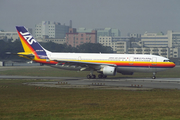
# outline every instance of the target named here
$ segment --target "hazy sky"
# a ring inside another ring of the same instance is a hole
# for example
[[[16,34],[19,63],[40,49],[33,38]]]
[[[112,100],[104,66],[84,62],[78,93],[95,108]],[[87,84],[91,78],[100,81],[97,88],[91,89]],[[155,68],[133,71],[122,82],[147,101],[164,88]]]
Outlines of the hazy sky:
[[[16,25],[23,25],[29,28],[34,28],[35,24],[41,23],[41,21],[52,21],[59,22],[63,24],[69,25],[69,21],[72,20],[73,26],[75,28],[83,27],[88,28],[103,28],[107,27],[116,28],[120,29],[122,35],[126,35],[128,32],[135,33],[144,34],[145,31],[150,32],[159,32],[161,31],[165,33],[169,30],[177,31],[180,32],[180,0],[0,0],[0,29],[4,29],[6,31],[16,31],[15,28]]]

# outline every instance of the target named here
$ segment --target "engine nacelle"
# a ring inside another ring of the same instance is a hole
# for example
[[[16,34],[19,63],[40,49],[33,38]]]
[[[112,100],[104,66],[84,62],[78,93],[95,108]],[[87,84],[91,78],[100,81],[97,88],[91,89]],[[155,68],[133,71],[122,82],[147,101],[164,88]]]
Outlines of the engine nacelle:
[[[107,66],[103,68],[103,73],[104,75],[108,75],[112,76],[116,75],[117,69],[116,71],[116,67]]]

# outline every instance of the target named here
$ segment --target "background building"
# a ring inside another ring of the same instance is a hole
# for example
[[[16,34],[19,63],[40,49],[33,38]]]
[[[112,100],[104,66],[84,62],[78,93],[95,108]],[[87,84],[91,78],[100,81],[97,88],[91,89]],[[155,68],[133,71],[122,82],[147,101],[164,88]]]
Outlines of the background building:
[[[115,44],[117,44],[117,53],[120,54],[127,54],[128,53],[128,49],[130,46],[130,42],[128,41],[119,41]]]
[[[169,42],[169,47],[172,48],[180,48],[180,32],[174,32],[169,30],[167,33]]]
[[[17,32],[8,32],[0,31],[0,40],[3,40],[1,39],[6,40],[4,39],[8,40],[12,40],[10,41],[13,42],[17,40],[19,40],[19,36]],[[32,29],[31,28],[27,28],[30,33],[32,34]]]
[[[129,53],[127,52],[129,47],[130,47],[130,43],[132,39],[132,41],[137,41],[136,39],[138,38],[134,38],[129,36],[99,36],[99,43],[103,45],[103,46],[107,46],[112,47],[113,51],[119,53],[123,54],[125,53]]]
[[[151,48],[145,47],[147,48],[129,48],[128,51],[129,54],[147,54],[158,55],[163,56],[168,58],[170,55],[170,49],[168,48],[158,48],[154,47],[153,49],[153,47]]]
[[[65,24],[61,25],[61,23],[48,21],[43,21],[40,23],[35,25],[35,38],[43,38],[43,36],[48,36],[50,38],[65,38],[66,34],[66,32],[67,34],[71,25],[72,27],[72,23],[70,20],[70,26],[66,26]]]
[[[97,43],[96,34],[97,34],[95,30],[92,30],[90,33],[89,31],[85,32],[77,32],[75,28],[70,28],[69,31],[69,33],[66,33],[66,41],[67,45],[71,45],[73,47],[77,47],[79,45],[86,43]]]
[[[19,39],[18,33],[16,32],[0,32],[0,40],[11,40],[13,42],[17,40],[18,39]]]
[[[75,30],[77,31],[75,32],[82,33],[90,33],[93,32],[91,31],[95,29],[90,29],[83,28],[79,28]]]
[[[123,43],[119,42],[121,43],[117,44],[117,53],[121,53],[138,54],[151,54],[163,56],[169,58],[179,58],[180,56],[180,32],[167,31],[167,34],[163,34],[162,32],[158,33],[148,33],[146,32],[145,34],[141,35],[140,40],[139,39],[135,40],[132,38],[130,38],[130,47],[127,46],[128,48],[128,52],[127,53],[125,48],[123,51]],[[124,44],[125,45],[125,42]]]
[[[112,37],[110,36],[99,36],[99,42],[98,43],[102,44],[104,46],[108,46],[112,48],[114,52],[115,50],[116,52],[116,42],[113,42]]]
[[[120,30],[119,29],[107,28],[99,28],[101,29],[96,29],[97,33],[97,39],[98,41],[96,42],[99,42],[99,37],[102,36],[109,36],[113,37],[114,36],[120,36]]]
[[[142,47],[169,47],[170,46],[168,38],[168,35],[164,35],[161,31],[161,33],[147,33],[147,32],[143,35],[141,35],[141,36]]]
[[[47,36],[43,36],[43,38],[41,38],[35,39],[39,42],[53,42],[57,44],[65,44],[66,42],[65,38],[50,38]]]

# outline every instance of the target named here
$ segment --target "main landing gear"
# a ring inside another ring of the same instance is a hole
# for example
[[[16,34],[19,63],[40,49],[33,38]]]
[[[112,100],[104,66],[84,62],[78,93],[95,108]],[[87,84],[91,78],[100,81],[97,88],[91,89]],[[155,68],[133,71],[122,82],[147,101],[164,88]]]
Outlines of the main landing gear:
[[[93,74],[93,71],[95,70],[91,69],[90,72],[90,73],[91,74],[87,75],[87,79],[95,79],[96,77],[97,76]],[[107,78],[107,75],[105,75],[101,73],[98,75],[98,78]]]
[[[156,72],[153,72],[153,76],[152,79],[156,79],[156,75],[155,77]]]
[[[100,75],[99,73],[98,78],[107,78],[107,75],[101,74]]]
[[[93,71],[95,70],[91,69],[90,72],[90,73],[91,74],[87,75],[87,79],[95,79],[96,77],[97,76],[93,74]]]
[[[96,75],[92,74],[93,75],[87,75],[87,79],[96,79]],[[107,75],[101,74],[100,75],[99,73],[98,78],[107,78]]]
[[[95,79],[96,77],[96,75],[92,75],[94,74],[90,75],[87,75],[87,79]]]

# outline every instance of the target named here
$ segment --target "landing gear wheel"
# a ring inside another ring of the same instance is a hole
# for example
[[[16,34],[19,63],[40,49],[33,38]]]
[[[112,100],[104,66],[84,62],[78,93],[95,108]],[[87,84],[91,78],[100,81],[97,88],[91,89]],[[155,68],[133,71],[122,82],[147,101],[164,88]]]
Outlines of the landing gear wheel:
[[[96,75],[93,75],[91,76],[93,80],[94,79],[96,78]]]
[[[103,78],[107,78],[107,75],[103,75]]]
[[[95,79],[96,77],[96,75],[87,75],[87,79]]]
[[[99,73],[98,78],[103,78],[103,76],[104,75],[100,74]]]
[[[87,79],[91,79],[91,75],[87,75]]]
[[[153,72],[153,76],[152,79],[156,79],[156,75],[155,77],[156,73],[157,72]]]
[[[100,74],[99,73],[98,78],[107,78],[107,75]]]

